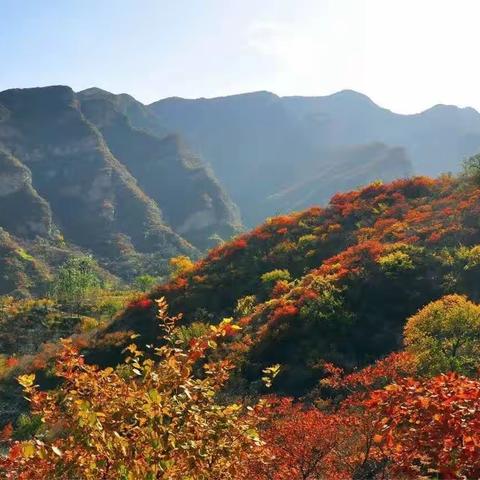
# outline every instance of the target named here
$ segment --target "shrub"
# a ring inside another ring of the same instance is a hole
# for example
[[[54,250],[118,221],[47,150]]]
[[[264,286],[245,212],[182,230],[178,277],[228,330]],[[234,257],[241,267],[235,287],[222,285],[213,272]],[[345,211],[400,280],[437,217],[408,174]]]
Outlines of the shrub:
[[[197,360],[204,357],[207,350],[215,347],[222,338],[232,334],[236,329],[229,320],[209,329],[208,334],[192,339],[187,348],[182,348],[176,340],[176,318],[167,317],[165,302],[159,301],[159,319],[165,332],[165,344],[154,351],[157,360],[147,358],[132,344],[127,349],[130,356],[125,363],[116,369],[108,368],[103,370],[86,364],[71,343],[65,341],[63,351],[57,360],[56,373],[63,381],[60,391],[42,392],[34,385],[35,375],[25,375],[19,379],[31,403],[33,415],[41,417],[44,431],[33,440],[12,443],[8,455],[0,458],[0,478],[13,479],[46,478],[54,480],[71,478],[86,479],[100,478],[133,480],[161,478],[172,480],[213,478],[217,480],[244,478],[244,469],[250,456],[258,457],[261,443],[256,428],[261,419],[262,404],[249,408],[235,403],[218,404],[215,395],[226,382],[231,365],[226,361],[204,365],[202,376],[195,376],[194,370]]]
[[[455,295],[448,295],[427,305],[408,320],[404,330],[404,338],[407,351],[413,354],[417,361],[419,370],[424,373],[431,375],[450,371],[468,374],[476,373],[480,364],[480,306],[469,301],[465,296]]]
[[[276,269],[265,273],[261,276],[261,280],[263,284],[272,285],[276,283],[277,281],[284,280],[288,281],[291,277],[289,271],[285,269]]]

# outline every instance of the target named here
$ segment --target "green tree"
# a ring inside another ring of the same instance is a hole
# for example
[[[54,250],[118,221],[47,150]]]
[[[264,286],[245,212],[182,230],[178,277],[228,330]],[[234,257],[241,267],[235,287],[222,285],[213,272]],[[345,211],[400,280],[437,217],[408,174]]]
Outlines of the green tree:
[[[447,295],[437,301],[430,303],[416,314],[408,319],[404,332],[404,338],[407,351],[413,354],[421,373],[432,375],[452,371],[464,374],[470,374],[475,373],[480,365],[480,306],[469,301],[465,296],[455,295]]]
[[[97,273],[97,265],[91,256],[82,256],[80,257],[73,257],[66,261],[59,269],[54,280],[52,287],[52,296],[60,303],[68,308],[77,308],[91,301],[95,293],[102,285]]]
[[[291,276],[288,270],[284,269],[276,269],[265,273],[261,275],[261,279],[262,283],[270,286],[274,285],[277,281],[282,280],[286,281],[290,280]]]
[[[463,163],[463,175],[467,178],[472,180],[476,183],[480,183],[480,153],[467,159]]]
[[[148,274],[144,274],[144,275],[137,276],[134,281],[134,286],[139,290],[143,291],[147,291],[151,289],[155,284],[157,280],[156,279],[156,278]]]

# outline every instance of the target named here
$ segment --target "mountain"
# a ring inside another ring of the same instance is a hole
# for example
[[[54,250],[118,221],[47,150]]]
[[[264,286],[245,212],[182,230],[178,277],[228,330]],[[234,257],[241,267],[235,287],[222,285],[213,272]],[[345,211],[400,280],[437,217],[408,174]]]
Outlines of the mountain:
[[[117,107],[118,98],[100,91],[94,93],[89,90],[79,94],[82,112],[101,132],[111,151],[134,176],[142,190],[160,206],[165,219],[174,230],[202,250],[214,244],[210,239],[214,234],[224,238],[229,238],[235,230],[231,227],[241,223],[236,207],[216,180],[212,172],[204,165],[200,159],[192,154],[178,135],[171,135],[161,138],[142,129],[131,127],[132,121],[121,112],[127,109]],[[141,111],[141,105],[130,98],[130,105],[137,105],[135,112]]]
[[[67,86],[0,91],[0,193],[1,201],[0,226],[18,242],[31,249],[41,241],[54,248],[64,241],[74,249],[79,248],[93,253],[107,269],[127,280],[140,271],[161,269],[172,255],[182,254],[197,255],[199,250],[212,243],[209,237],[216,235],[228,237],[237,231],[238,217],[234,206],[208,169],[188,152],[175,137],[161,138],[132,126],[119,107],[111,102],[98,102],[81,94],[77,95]]]
[[[83,102],[90,100],[101,100],[110,102],[112,105],[111,107],[119,114],[125,115],[133,127],[140,130],[148,131],[160,137],[165,137],[169,133],[167,129],[161,125],[156,115],[147,107],[130,95],[126,94],[115,94],[95,87],[78,92]]]
[[[405,148],[417,174],[435,175],[450,171],[455,172],[459,171],[460,161],[480,151],[480,114],[472,108],[463,108],[447,105],[437,105],[419,114],[403,115],[392,112],[377,105],[366,96],[354,91],[346,90],[328,96],[320,97],[284,97],[282,100],[285,106],[314,140],[323,146],[326,142],[331,145],[355,145],[376,141]]]
[[[325,205],[337,191],[347,191],[352,188],[368,184],[374,180],[387,182],[399,178],[406,178],[412,175],[412,169],[403,149],[399,147],[390,147],[381,143],[372,143],[367,145],[339,148],[335,149],[328,153],[328,162],[318,168],[313,161],[311,165],[305,165],[304,172],[298,171],[295,179],[290,186],[268,197],[265,205],[270,211],[274,210],[278,213],[304,209],[312,205]]]
[[[266,223],[226,244],[211,250],[205,258],[166,284],[159,286],[143,300],[131,305],[100,337],[99,347],[90,354],[97,361],[112,361],[116,347],[105,348],[105,338],[118,338],[120,332],[139,332],[139,344],[149,343],[159,335],[153,300],[166,297],[172,313],[183,312],[185,324],[193,324],[192,332],[199,330],[198,323],[217,323],[224,317],[232,317],[242,328],[239,339],[225,347],[224,353],[238,366],[233,389],[252,391],[262,387],[256,382],[264,368],[277,363],[281,365],[281,373],[275,387],[284,394],[304,395],[317,386],[324,373],[321,362],[328,361],[350,370],[367,365],[402,346],[402,332],[406,319],[430,302],[450,293],[465,294],[474,302],[480,301],[479,223],[480,191],[477,179],[443,176],[436,180],[425,177],[397,180],[388,184],[374,183],[361,189],[333,196],[326,208],[312,208],[298,213],[271,218]]]
[[[458,171],[462,160],[480,151],[480,114],[473,109],[439,105],[417,115],[399,115],[378,106],[364,95],[351,91],[344,91],[322,97],[279,97],[267,91],[207,99],[166,98],[149,106],[164,127],[173,132],[180,132],[194,149],[210,161],[215,172],[240,208],[246,224],[252,226],[260,222],[265,215],[290,211],[292,207],[286,209],[285,203],[275,204],[274,199],[281,199],[284,191],[299,188],[305,179],[317,178],[339,160],[338,150],[349,151],[351,156],[344,167],[339,165],[338,170],[348,172],[339,184],[325,180],[331,187],[323,196],[323,200],[337,190],[355,188],[376,179],[391,180],[394,176],[402,177],[413,173],[433,175],[448,171]],[[347,168],[356,161],[355,149],[363,150],[379,143],[385,144],[385,163],[377,161],[374,167],[364,170],[358,178]],[[393,159],[387,159],[388,148],[403,148],[403,159],[393,150]]]
[[[480,149],[480,115],[475,110],[440,105],[416,115],[399,115],[378,106],[363,94],[347,91],[324,97],[280,97],[266,91],[209,99],[168,98],[147,106],[126,94],[117,95],[94,87],[75,94],[69,87],[50,87],[0,92],[0,227],[30,255],[33,250],[40,253],[38,260],[53,269],[69,250],[91,252],[108,272],[128,280],[142,272],[165,273],[167,259],[174,255],[185,254],[195,257],[222,240],[229,239],[240,231],[242,222],[252,228],[267,217],[306,208],[313,204],[324,205],[336,191],[353,189],[377,180],[386,182],[411,176],[414,172],[431,173],[458,169],[461,160]]]

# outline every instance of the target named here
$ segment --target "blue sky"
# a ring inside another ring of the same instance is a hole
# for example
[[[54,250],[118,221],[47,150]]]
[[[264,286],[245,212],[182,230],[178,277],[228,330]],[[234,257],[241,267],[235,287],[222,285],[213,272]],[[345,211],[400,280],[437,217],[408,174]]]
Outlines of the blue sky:
[[[361,91],[383,106],[402,113],[418,112],[438,102],[480,108],[480,69],[478,59],[478,20],[480,16],[480,0],[98,0],[0,0],[0,89],[58,84],[67,84],[78,90],[92,86],[98,86],[117,93],[126,92],[147,103],[166,96],[207,97],[259,90],[268,90],[281,95],[323,95],[347,88]]]

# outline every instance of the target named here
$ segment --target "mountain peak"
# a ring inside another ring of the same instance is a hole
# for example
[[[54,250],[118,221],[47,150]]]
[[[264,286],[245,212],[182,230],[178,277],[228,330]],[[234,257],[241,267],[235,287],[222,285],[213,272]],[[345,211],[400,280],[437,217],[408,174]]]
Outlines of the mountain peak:
[[[13,109],[19,111],[25,111],[32,112],[47,109],[57,110],[73,103],[75,99],[74,91],[70,87],[61,85],[54,85],[56,86],[11,89],[0,92],[0,102],[9,110]]]
[[[471,107],[460,107],[455,105],[447,104],[437,104],[421,112],[421,114],[426,115],[432,114],[436,115],[441,114],[439,115],[446,114],[446,115],[453,114],[457,114],[459,113],[472,116],[477,116],[478,118],[479,113],[477,110]]]

